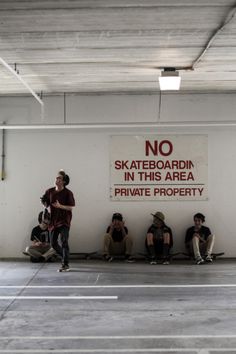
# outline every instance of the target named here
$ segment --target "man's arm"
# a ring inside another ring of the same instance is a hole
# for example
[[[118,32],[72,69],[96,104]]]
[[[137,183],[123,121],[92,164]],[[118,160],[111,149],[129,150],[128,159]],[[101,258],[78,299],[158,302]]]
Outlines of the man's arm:
[[[121,220],[121,224],[122,236],[125,237],[128,233],[128,229],[124,226],[124,222],[122,221]]]
[[[64,205],[62,204],[57,200],[56,202],[52,203],[52,206],[59,209],[70,211],[72,211],[73,207],[73,206],[68,205]]]

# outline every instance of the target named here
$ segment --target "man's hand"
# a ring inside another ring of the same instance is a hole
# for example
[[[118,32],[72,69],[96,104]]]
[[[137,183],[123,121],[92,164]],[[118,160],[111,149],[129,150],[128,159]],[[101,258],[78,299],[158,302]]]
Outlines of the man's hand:
[[[38,247],[42,245],[42,242],[38,241],[37,240],[34,244],[34,246]]]
[[[124,221],[120,221],[120,226],[123,230],[124,228]]]
[[[72,210],[73,207],[68,205],[62,205],[57,199],[56,202],[52,203],[52,205],[53,207],[69,211],[73,211]]]
[[[52,203],[52,206],[56,208],[61,208],[62,206],[58,200],[55,201],[57,202]]]
[[[195,231],[194,236],[195,237],[197,237],[198,238],[200,242],[205,243],[206,242],[204,238],[203,239],[199,233]]]
[[[113,221],[110,225],[110,231],[113,231],[115,227],[115,222]]]

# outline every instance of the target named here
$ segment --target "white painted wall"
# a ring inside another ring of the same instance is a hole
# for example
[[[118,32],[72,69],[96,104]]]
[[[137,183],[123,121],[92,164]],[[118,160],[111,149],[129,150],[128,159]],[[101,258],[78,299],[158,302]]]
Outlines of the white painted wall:
[[[235,209],[236,191],[235,185],[236,165],[236,127],[215,128],[211,127],[206,128],[181,127],[177,128],[146,128],[83,130],[6,130],[6,179],[0,182],[0,257],[21,257],[21,252],[27,245],[32,227],[37,223],[37,216],[41,208],[40,197],[46,188],[53,186],[56,172],[63,167],[71,177],[70,189],[74,192],[76,203],[74,210],[70,238],[71,252],[95,251],[101,249],[103,235],[113,212],[117,211],[124,214],[127,225],[135,240],[134,252],[143,250],[146,230],[152,220],[150,213],[160,210],[165,213],[167,222],[174,232],[174,251],[182,251],[185,231],[192,223],[192,215],[201,210],[207,217],[207,224],[217,236],[215,251],[224,251],[227,257],[236,257],[235,231],[236,227]],[[209,144],[209,201],[181,202],[176,201],[166,202],[110,202],[109,197],[109,136],[116,134],[145,134],[208,134]],[[66,107],[66,122],[86,122],[88,113],[88,120],[96,122],[97,114],[106,122],[124,121],[127,111],[127,121],[156,121],[158,114],[158,97],[154,95],[148,96],[122,96],[113,96],[72,96],[68,99]],[[218,95],[201,98],[199,105],[199,95],[193,95],[188,99],[182,95],[180,104],[176,95],[162,96],[161,118],[170,121],[181,121],[187,119],[185,111],[190,120],[231,120],[235,119],[235,95]],[[33,124],[40,122],[40,111],[37,107],[37,103],[27,98],[10,99],[0,98],[0,121],[6,121],[8,116],[8,124],[16,124],[19,111],[19,104],[28,112],[26,120],[21,110],[20,123]],[[47,98],[46,112],[47,111],[46,122],[63,122],[64,117],[63,97]]]

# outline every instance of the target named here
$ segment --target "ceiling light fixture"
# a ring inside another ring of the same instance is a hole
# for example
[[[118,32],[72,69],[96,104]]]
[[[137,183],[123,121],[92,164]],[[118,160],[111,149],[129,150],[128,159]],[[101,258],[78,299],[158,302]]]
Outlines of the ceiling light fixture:
[[[161,72],[161,76],[159,76],[159,81],[160,89],[161,91],[168,90],[179,90],[180,88],[181,77],[179,76],[179,72],[174,68],[164,68],[164,71]]]

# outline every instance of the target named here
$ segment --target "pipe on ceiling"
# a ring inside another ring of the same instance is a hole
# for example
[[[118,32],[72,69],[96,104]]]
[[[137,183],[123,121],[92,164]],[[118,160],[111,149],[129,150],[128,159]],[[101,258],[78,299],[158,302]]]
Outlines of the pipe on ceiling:
[[[219,121],[215,121],[195,122],[197,121],[189,122],[167,122],[163,123],[159,122],[158,123],[154,122],[150,123],[97,123],[65,124],[48,124],[23,125],[25,124],[17,125],[8,125],[0,124],[0,129],[17,130],[28,130],[51,129],[59,129],[57,130],[66,129],[76,129],[80,130],[87,129],[105,129],[128,128],[164,128],[195,127],[236,127],[236,120],[234,121],[224,121],[226,122]]]
[[[12,68],[5,60],[0,57],[0,63],[9,71],[20,81],[35,98],[40,104],[43,108],[44,104],[43,102],[40,98],[33,90],[24,80],[19,74],[18,72],[13,69]]]

